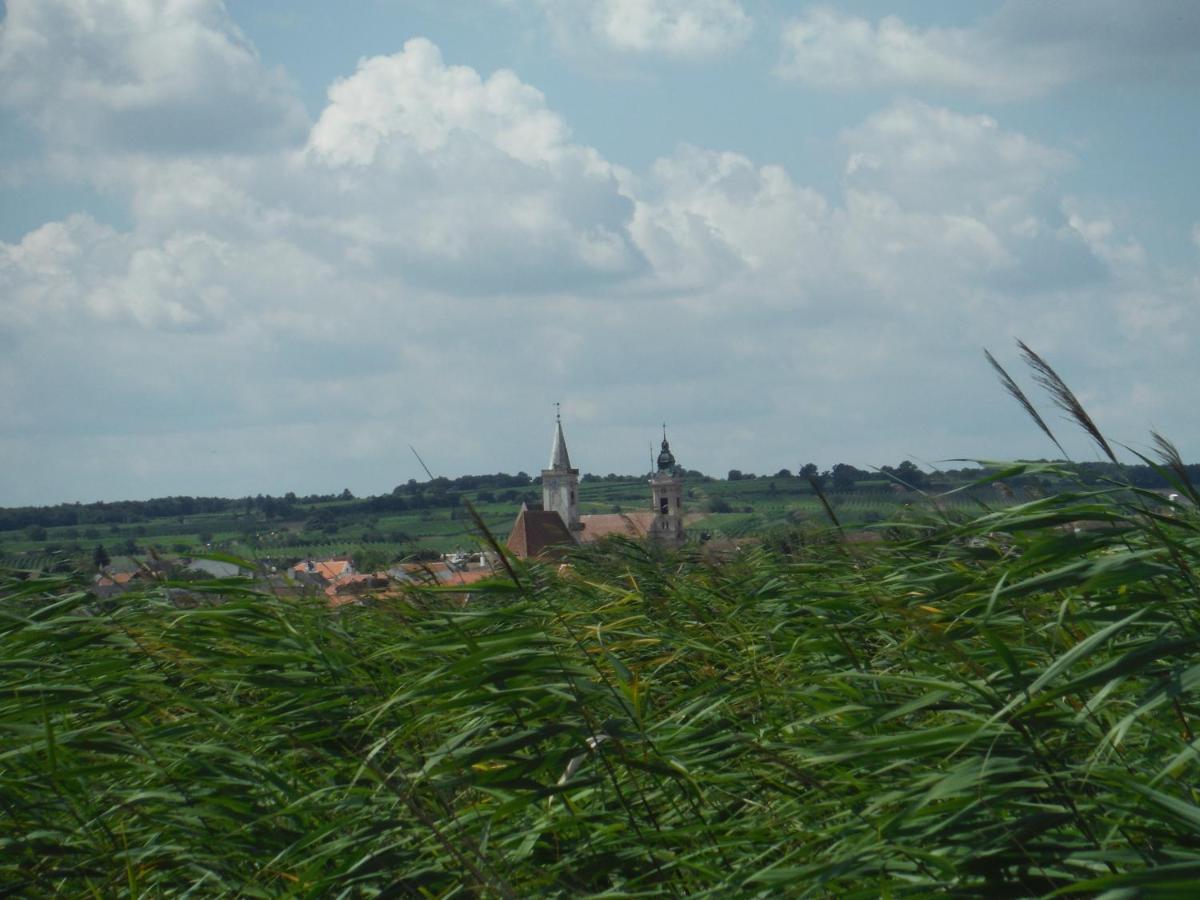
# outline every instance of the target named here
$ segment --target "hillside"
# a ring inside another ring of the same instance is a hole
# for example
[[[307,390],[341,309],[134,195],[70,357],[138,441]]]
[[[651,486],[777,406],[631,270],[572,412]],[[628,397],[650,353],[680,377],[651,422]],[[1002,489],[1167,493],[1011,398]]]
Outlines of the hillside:
[[[349,494],[270,497],[262,495],[241,498],[171,497],[152,500],[0,509],[0,562],[20,569],[90,568],[98,545],[111,558],[155,554],[161,557],[188,556],[212,550],[277,563],[338,554],[366,555],[380,563],[475,548],[479,541],[464,501],[474,506],[490,530],[504,537],[522,501],[541,502],[540,483],[523,472],[410,481],[385,494],[357,499]],[[1006,505],[1068,488],[1075,481],[1091,486],[1115,479],[1169,492],[1171,485],[1150,467],[1087,463],[1036,467],[992,481],[1000,469],[972,467],[928,474],[916,469],[911,489],[896,474],[913,477],[904,467],[868,472],[839,464],[817,478],[841,524],[852,529],[910,519],[937,511],[969,516],[981,508]],[[759,477],[733,470],[722,480],[691,471],[685,479],[685,500],[692,537],[742,538],[790,530],[825,526],[830,518],[807,478],[785,472]],[[580,509],[586,514],[646,509],[650,498],[644,476],[584,476],[580,485]],[[1200,476],[1200,466],[1187,466],[1193,477]]]

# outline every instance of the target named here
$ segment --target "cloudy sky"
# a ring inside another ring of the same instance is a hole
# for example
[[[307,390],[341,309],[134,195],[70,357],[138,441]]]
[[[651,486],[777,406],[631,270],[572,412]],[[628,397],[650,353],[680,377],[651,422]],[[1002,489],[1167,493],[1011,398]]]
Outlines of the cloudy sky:
[[[1024,381],[1012,340],[1021,336],[1060,370],[1111,438],[1143,447],[1153,426],[1200,460],[1195,392],[1200,382],[1200,5],[1192,0],[1095,0],[806,4],[784,0],[367,0],[6,0],[0,13],[0,505],[190,494],[383,492],[420,473],[410,443],[439,475],[540,469],[549,451],[554,401],[561,401],[573,461],[586,472],[641,472],[662,419],[682,464],[714,473],[819,466],[1051,455],[1054,450],[999,388],[980,351],[986,345]],[[1093,459],[1084,441],[1062,435],[1069,451]]]

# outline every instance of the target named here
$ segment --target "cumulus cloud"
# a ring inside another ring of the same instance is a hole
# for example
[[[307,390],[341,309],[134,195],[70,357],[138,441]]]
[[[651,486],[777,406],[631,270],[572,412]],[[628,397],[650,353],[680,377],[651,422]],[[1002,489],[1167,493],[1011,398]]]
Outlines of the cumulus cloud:
[[[434,43],[416,38],[396,53],[368,58],[333,84],[317,122],[299,138],[179,152],[111,139],[104,178],[128,199],[130,224],[118,227],[84,214],[61,217],[1,245],[0,454],[13,461],[3,497],[36,499],[223,491],[384,490],[410,474],[393,449],[413,442],[445,472],[537,467],[546,435],[528,433],[539,402],[565,398],[580,420],[571,433],[585,469],[637,471],[644,459],[638,423],[677,417],[681,460],[708,470],[817,461],[894,462],[905,452],[951,455],[993,451],[992,438],[1022,425],[988,421],[978,408],[991,389],[977,347],[1001,349],[1012,332],[1032,339],[1069,373],[1082,371],[1113,398],[1105,411],[1124,424],[1163,401],[1118,389],[1121,377],[1149,384],[1189,372],[1190,330],[1200,298],[1194,273],[1166,277],[1111,211],[1064,196],[1058,181],[1078,160],[992,118],[914,102],[894,103],[844,131],[842,190],[817,191],[781,165],[728,150],[684,144],[642,171],[629,172],[573,138],[568,122],[535,87],[508,70],[485,73],[446,61]],[[243,50],[219,56],[239,78],[258,63],[213,3],[127,5],[122,27],[157,30],[170,10],[192,10],[205,33]],[[20,22],[62,21],[58,39],[103,26],[74,1],[20,7]],[[132,65],[117,48],[93,58],[96,84]],[[48,149],[78,149],[78,134],[45,126]],[[104,135],[121,111],[103,106],[87,134]],[[71,62],[77,82],[90,81],[82,55]],[[71,93],[55,83],[44,90],[51,103]],[[77,464],[83,435],[91,458]],[[233,74],[212,74],[234,91]],[[968,388],[960,373],[981,373]]]
[[[391,140],[424,155],[444,149],[453,140],[470,136],[526,164],[555,163],[572,150],[567,143],[569,132],[562,120],[545,106],[545,99],[539,90],[525,84],[511,71],[499,70],[484,81],[472,67],[446,65],[438,48],[426,39],[409,40],[401,53],[362,60],[354,76],[336,81],[329,91],[330,101],[310,135],[310,147],[330,163],[365,165],[374,161],[381,148]]]
[[[307,119],[282,72],[264,68],[253,47],[228,18],[221,0],[179,0],[167,3],[139,3],[110,0],[8,0],[6,17],[0,27],[0,102],[22,114],[52,140],[59,152],[80,149],[90,154],[106,151],[162,154],[240,151],[292,141],[303,135]]]
[[[360,254],[382,262],[392,256],[408,274],[425,273],[491,290],[544,287],[624,276],[638,269],[642,262],[627,233],[632,204],[621,188],[619,172],[591,148],[571,143],[569,128],[546,105],[542,94],[505,69],[483,78],[470,67],[447,65],[432,42],[414,38],[397,54],[362,61],[353,75],[332,85],[328,104],[311,132],[304,171],[326,187],[319,200],[348,214],[340,230]]]
[[[783,77],[819,87],[842,90],[935,88],[959,91],[998,100],[1012,100],[1042,94],[1087,76],[1191,78],[1200,72],[1200,8],[1185,0],[1170,0],[1134,5],[1113,0],[1049,4],[1010,0],[995,13],[968,27],[915,27],[892,15],[874,21],[844,14],[825,6],[811,7],[782,30],[783,55],[776,71]]]
[[[778,299],[768,305],[807,303],[814,297],[838,297],[838,306],[825,305],[824,316],[886,301],[938,315],[943,305],[929,299],[932,291],[947,300],[955,294],[942,288],[954,282],[963,290],[991,289],[1026,294],[1034,290],[1092,283],[1115,258],[1090,241],[1071,218],[1055,179],[1075,162],[1069,154],[1002,128],[995,119],[904,100],[874,114],[841,135],[846,156],[843,197],[837,203],[798,183],[780,166],[758,165],[743,155],[686,146],[655,163],[650,178],[641,181],[632,232],[661,280],[680,286],[752,281],[760,297]]]
[[[537,0],[559,42],[568,47],[583,47],[604,52],[636,54],[655,54],[678,59],[704,59],[727,53],[741,46],[752,31],[753,21],[737,0]]]

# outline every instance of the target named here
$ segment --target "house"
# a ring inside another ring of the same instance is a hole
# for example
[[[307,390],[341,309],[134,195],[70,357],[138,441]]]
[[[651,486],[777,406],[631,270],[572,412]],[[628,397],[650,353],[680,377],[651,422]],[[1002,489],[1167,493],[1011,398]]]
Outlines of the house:
[[[315,561],[311,559],[302,560],[291,567],[291,571],[298,580],[315,581],[322,581],[326,583],[333,583],[346,576],[355,574],[352,562],[349,558],[341,557],[335,557],[331,559]]]

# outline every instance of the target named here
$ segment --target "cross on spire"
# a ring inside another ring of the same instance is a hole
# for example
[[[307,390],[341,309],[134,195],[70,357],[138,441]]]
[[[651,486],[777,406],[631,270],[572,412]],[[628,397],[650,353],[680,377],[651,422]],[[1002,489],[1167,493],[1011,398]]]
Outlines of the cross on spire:
[[[561,404],[556,401],[553,405],[555,406],[556,414],[556,422],[561,421],[561,412],[560,408]]]

